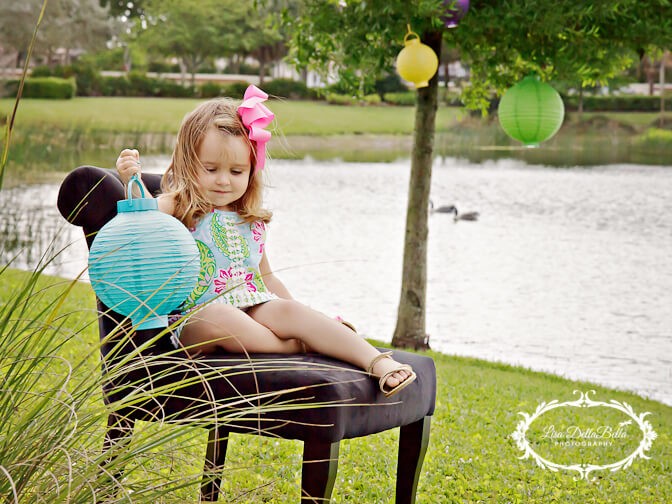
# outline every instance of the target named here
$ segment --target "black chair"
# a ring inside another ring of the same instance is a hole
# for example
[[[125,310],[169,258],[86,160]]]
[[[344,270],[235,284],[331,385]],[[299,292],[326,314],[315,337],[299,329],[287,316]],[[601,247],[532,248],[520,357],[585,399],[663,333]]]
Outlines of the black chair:
[[[436,374],[432,358],[408,352],[394,351],[396,361],[410,364],[417,374],[417,380],[392,398],[384,398],[376,381],[351,365],[316,354],[291,355],[256,354],[251,357],[223,353],[195,359],[175,350],[167,336],[157,337],[157,329],[127,333],[128,321],[98,302],[103,373],[108,379],[104,385],[104,399],[112,408],[103,449],[109,451],[109,460],[131,438],[135,420],[155,420],[199,423],[210,430],[201,489],[201,500],[214,502],[218,499],[229,434],[233,432],[303,440],[302,502],[329,502],[336,475],[340,440],[364,436],[400,426],[396,495],[396,503],[413,503],[429,436],[430,418],[435,408]],[[84,165],[70,173],[61,184],[57,207],[68,221],[83,228],[89,247],[98,229],[116,215],[116,201],[125,198],[125,189],[115,171]],[[143,174],[143,181],[154,195],[159,191],[160,175]],[[109,371],[120,362],[125,362],[122,373]],[[151,389],[152,394],[138,395],[136,391]],[[161,393],[164,386],[173,390]]]

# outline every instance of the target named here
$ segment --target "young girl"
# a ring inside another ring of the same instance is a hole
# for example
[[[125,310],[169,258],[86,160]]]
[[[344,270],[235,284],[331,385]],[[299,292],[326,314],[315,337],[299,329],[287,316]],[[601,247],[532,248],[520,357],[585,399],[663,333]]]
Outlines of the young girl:
[[[234,353],[300,353],[308,347],[313,351],[351,363],[378,377],[381,391],[389,397],[411,383],[417,377],[409,366],[398,363],[390,357],[391,352],[381,353],[345,325],[294,300],[282,282],[273,274],[264,248],[265,228],[272,213],[262,208],[262,171],[265,161],[265,145],[271,134],[264,129],[275,117],[263,104],[268,95],[252,85],[247,90],[242,105],[231,99],[215,99],[202,104],[184,118],[179,131],[171,162],[162,181],[162,194],[158,199],[159,209],[180,219],[195,237],[201,256],[201,271],[197,285],[182,308],[179,341],[192,353],[211,353],[219,348]],[[124,184],[141,169],[138,150],[124,149],[115,163]]]

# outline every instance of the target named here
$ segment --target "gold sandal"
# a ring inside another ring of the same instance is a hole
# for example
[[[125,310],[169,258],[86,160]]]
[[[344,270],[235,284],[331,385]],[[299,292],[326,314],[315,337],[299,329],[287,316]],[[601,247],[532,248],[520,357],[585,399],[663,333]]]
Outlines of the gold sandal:
[[[380,389],[386,397],[390,397],[397,393],[407,386],[411,384],[417,377],[411,366],[406,364],[400,364],[398,367],[386,373],[379,378],[379,387]],[[405,380],[401,382],[395,387],[386,389],[386,383],[388,378],[393,374],[400,371],[408,371],[410,374]],[[374,376],[373,369],[377,362],[384,358],[392,359],[392,351],[383,352],[372,359],[368,367],[367,372],[369,375]]]

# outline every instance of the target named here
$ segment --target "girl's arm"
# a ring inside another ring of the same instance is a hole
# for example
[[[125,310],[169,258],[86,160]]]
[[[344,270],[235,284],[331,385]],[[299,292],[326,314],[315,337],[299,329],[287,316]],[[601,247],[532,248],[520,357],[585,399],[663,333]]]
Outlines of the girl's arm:
[[[139,159],[139,152],[135,149],[124,149],[120,154],[116,162],[116,168],[124,186],[126,186],[133,175],[137,174],[141,174],[141,165]],[[158,197],[158,204],[159,210],[170,215],[174,215],[174,195],[170,194],[163,194]],[[140,178],[140,181],[147,199],[153,197]],[[140,191],[135,183],[132,188],[133,196],[140,197]]]
[[[281,280],[274,275],[272,271],[265,250],[260,263],[260,272],[262,275],[263,280],[268,289],[274,294],[283,299],[293,299],[290,293]]]

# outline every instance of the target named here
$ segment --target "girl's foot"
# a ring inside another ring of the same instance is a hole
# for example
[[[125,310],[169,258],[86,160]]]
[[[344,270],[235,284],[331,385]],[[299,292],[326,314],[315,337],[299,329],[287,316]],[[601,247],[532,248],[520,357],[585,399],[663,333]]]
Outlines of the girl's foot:
[[[371,375],[379,378],[379,387],[386,397],[392,396],[413,382],[417,377],[411,366],[394,361],[391,356],[393,352],[384,352],[373,358],[368,367],[367,372]]]

